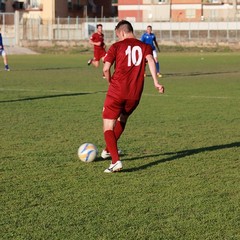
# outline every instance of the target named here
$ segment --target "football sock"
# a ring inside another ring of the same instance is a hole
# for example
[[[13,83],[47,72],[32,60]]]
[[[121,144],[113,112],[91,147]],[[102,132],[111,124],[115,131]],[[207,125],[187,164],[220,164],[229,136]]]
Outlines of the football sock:
[[[117,141],[119,139],[125,128],[126,123],[125,122],[117,121],[114,129],[114,133]]]
[[[156,64],[157,73],[160,73],[160,65],[158,61]]]
[[[119,139],[125,128],[126,124],[127,123],[123,122],[117,120],[116,123],[115,127],[114,128],[114,132],[116,140],[117,141]],[[104,149],[108,152],[109,152],[107,147]]]
[[[104,136],[107,148],[111,155],[112,160],[112,164],[116,163],[119,159],[118,151],[117,146],[117,141],[113,130],[108,130],[104,132]]]

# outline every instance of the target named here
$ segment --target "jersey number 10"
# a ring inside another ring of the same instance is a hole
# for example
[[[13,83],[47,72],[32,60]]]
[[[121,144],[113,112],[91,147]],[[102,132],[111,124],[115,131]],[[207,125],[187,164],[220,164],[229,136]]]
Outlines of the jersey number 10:
[[[138,46],[134,46],[133,48],[130,46],[128,46],[125,52],[125,53],[128,57],[128,66],[130,67],[132,64],[136,66],[140,65],[140,64],[142,60],[142,49]]]

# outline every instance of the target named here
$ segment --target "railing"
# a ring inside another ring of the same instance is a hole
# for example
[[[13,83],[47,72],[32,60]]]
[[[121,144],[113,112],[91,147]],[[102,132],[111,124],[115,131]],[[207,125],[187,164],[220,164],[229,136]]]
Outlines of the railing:
[[[40,19],[26,19],[20,18],[16,22],[9,25],[6,24],[6,18],[12,18],[14,21],[14,15],[0,14],[0,25],[5,45],[22,44],[40,44],[46,42],[57,44],[64,42],[79,44],[84,41],[87,42],[92,33],[96,30],[96,23],[102,23],[106,42],[109,43],[116,41],[115,29],[118,19],[116,18],[57,18],[55,22],[44,22]],[[215,22],[206,21],[202,22],[132,22],[132,23],[136,37],[139,39],[145,30],[147,25],[151,24],[158,41],[161,43],[167,43],[180,44],[184,43],[203,44],[207,43],[216,44],[231,44],[240,45],[240,22],[235,21],[223,22]]]

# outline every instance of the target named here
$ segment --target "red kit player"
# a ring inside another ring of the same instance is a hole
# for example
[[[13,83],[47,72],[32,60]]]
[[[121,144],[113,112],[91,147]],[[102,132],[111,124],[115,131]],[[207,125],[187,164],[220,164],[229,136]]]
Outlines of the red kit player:
[[[105,76],[109,83],[109,87],[106,96],[104,104],[102,116],[103,118],[103,128],[106,147],[102,152],[101,156],[104,158],[111,157],[112,159],[110,166],[103,172],[110,173],[120,171],[122,168],[122,162],[120,161],[117,142],[124,130],[128,118],[136,108],[138,106],[142,93],[144,85],[144,76],[146,60],[147,60],[148,64],[153,80],[155,88],[161,93],[164,93],[164,87],[158,83],[158,80],[156,72],[156,67],[152,52],[151,46],[146,44],[135,38],[133,32],[133,28],[130,22],[122,19],[117,25],[115,29],[119,41],[115,43],[110,47],[104,60],[105,61],[103,69]],[[114,74],[111,74],[111,67],[114,65]]]
[[[91,37],[89,41],[90,44],[94,46],[94,58],[89,60],[88,63],[88,65],[92,65],[98,68],[100,59],[102,59],[102,62],[106,54],[106,49],[105,51],[106,46],[104,42],[104,34],[102,33],[103,29],[102,24],[97,24],[97,30]]]

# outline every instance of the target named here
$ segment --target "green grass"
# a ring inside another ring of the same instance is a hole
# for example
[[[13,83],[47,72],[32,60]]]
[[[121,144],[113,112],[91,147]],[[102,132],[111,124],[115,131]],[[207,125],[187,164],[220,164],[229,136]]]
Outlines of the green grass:
[[[55,55],[9,56],[11,72],[0,71],[0,128],[1,134],[0,159],[0,239],[28,240],[93,239],[105,240],[118,239],[170,240],[175,239],[240,239],[240,114],[240,53],[163,53],[159,55],[163,76],[160,80],[165,86],[167,92],[163,95],[159,95],[153,86],[151,78],[147,77],[141,104],[131,117],[118,146],[126,153],[122,158],[124,168],[122,172],[108,175],[102,172],[109,164],[109,160],[101,160],[99,156],[93,163],[82,163],[77,156],[77,149],[83,142],[93,142],[101,152],[104,145],[101,114],[107,86],[106,81],[101,78],[101,68],[95,69],[85,63],[90,56],[86,54]]]

